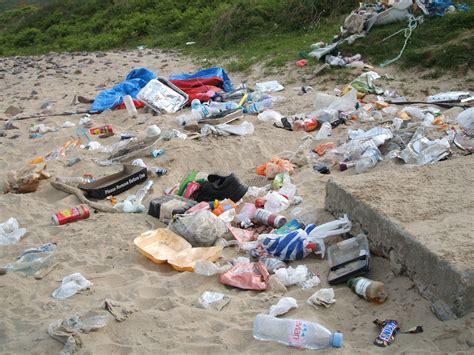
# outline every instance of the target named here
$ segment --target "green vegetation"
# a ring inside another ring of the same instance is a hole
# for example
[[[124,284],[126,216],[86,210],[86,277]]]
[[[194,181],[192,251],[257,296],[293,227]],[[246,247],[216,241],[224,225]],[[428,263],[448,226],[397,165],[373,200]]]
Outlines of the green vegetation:
[[[66,51],[89,51],[122,48],[133,48],[139,45],[164,48],[179,48],[195,57],[211,59],[211,63],[216,64],[225,60],[227,69],[245,71],[255,63],[270,67],[277,67],[298,59],[299,51],[308,51],[310,44],[321,40],[329,42],[336,33],[346,14],[359,3],[354,0],[111,0],[56,0],[46,1],[44,6],[26,5],[32,1],[22,1],[22,6],[0,13],[0,55],[24,55]],[[474,9],[467,13],[455,13],[442,18],[428,19],[415,31],[400,64],[408,66],[421,65],[437,68],[472,66],[474,53]],[[352,46],[344,46],[341,50],[348,53],[360,53],[374,64],[379,64],[398,55],[403,43],[403,33],[382,43],[382,39],[406,25],[402,23],[373,29],[367,38],[358,41]],[[192,46],[185,46],[188,41],[197,42]],[[15,0],[2,0],[11,4]]]

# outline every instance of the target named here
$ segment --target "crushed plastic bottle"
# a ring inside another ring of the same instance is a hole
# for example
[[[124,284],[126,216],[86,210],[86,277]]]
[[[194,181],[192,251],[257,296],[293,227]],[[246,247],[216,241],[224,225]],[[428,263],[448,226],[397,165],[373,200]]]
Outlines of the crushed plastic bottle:
[[[54,254],[56,247],[56,245],[52,243],[48,243],[42,245],[38,247],[25,250],[17,259],[14,263],[8,264],[3,267],[6,271],[22,272],[27,275],[32,275],[40,269],[51,264]]]
[[[360,159],[356,161],[355,168],[355,172],[358,174],[363,173],[367,171],[376,165],[378,161],[382,160],[382,157],[380,152],[378,148],[368,148],[362,155]]]
[[[262,112],[266,109],[270,109],[273,105],[273,101],[270,99],[264,99],[264,100],[245,105],[243,108],[244,108],[244,113],[249,114],[256,115]]]

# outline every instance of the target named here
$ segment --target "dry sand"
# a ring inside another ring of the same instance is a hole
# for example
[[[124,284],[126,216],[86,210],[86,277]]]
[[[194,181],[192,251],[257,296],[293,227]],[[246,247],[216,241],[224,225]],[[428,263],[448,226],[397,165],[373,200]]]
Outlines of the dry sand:
[[[22,250],[48,242],[56,242],[59,266],[41,281],[14,272],[0,277],[0,353],[57,353],[64,347],[45,333],[50,322],[98,308],[105,298],[135,303],[139,310],[122,323],[112,321],[102,330],[82,336],[84,345],[80,353],[113,354],[174,353],[253,353],[298,351],[275,343],[256,341],[252,336],[253,320],[258,313],[267,311],[282,296],[271,292],[258,293],[225,287],[216,278],[177,272],[167,265],[155,265],[137,252],[132,240],[144,231],[161,226],[157,220],[145,214],[117,214],[95,213],[87,220],[59,227],[50,225],[53,212],[79,204],[77,198],[56,190],[44,180],[35,194],[0,194],[0,223],[14,216],[29,231],[17,245],[0,247],[0,264],[11,263]],[[336,304],[330,308],[316,310],[306,304],[306,300],[316,289],[304,291],[293,285],[286,295],[297,299],[299,308],[284,316],[320,322],[330,328],[344,333],[344,348],[327,352],[347,354],[358,353],[472,353],[474,314],[442,323],[431,313],[428,302],[419,295],[408,278],[391,274],[389,261],[376,257],[368,277],[386,282],[391,298],[383,305],[377,306],[360,299],[345,285],[335,286]],[[87,105],[71,105],[74,94],[93,98],[100,90],[121,81],[132,68],[145,66],[164,77],[174,73],[192,72],[201,68],[200,64],[181,58],[177,52],[145,51],[139,52],[111,52],[102,57],[93,53],[54,55],[44,57],[0,59],[0,116],[11,104],[31,113],[41,112],[41,105],[47,101],[52,103],[54,112],[88,109]],[[164,144],[167,153],[156,161],[143,157],[146,164],[168,168],[169,174],[155,181],[153,196],[161,196],[163,188],[175,185],[191,167],[209,172],[233,171],[245,181],[255,177],[254,168],[284,150],[296,150],[305,134],[278,129],[257,121],[256,117],[246,117],[257,129],[251,137],[208,138],[201,141],[173,140]],[[63,128],[38,139],[28,139],[28,127],[37,120],[14,122],[20,130],[7,130],[7,138],[0,138],[0,177],[3,181],[8,171],[21,168],[32,158],[46,154],[56,146],[62,145],[74,132],[74,128]],[[230,75],[236,85],[243,77],[250,82],[278,79],[287,87],[282,93],[287,99],[276,107],[284,114],[311,111],[315,94],[297,95],[293,88],[301,85],[300,74],[292,65],[272,73],[256,68],[249,76]],[[388,69],[396,80],[379,82],[384,86],[397,89],[411,97],[423,98],[426,94],[451,89],[472,89],[472,73],[461,78],[445,78],[431,81],[415,79],[419,74]],[[323,209],[325,183],[329,177],[316,173],[308,165],[296,170],[293,180],[304,200],[303,206],[318,209],[318,224],[333,219]],[[153,116],[141,113],[138,119],[129,118],[125,110],[93,117],[96,124],[112,124],[116,132],[142,133],[147,125],[156,124],[162,128],[177,128],[174,115]],[[48,163],[47,171],[54,176],[79,176],[88,172],[97,177],[117,171],[117,167],[100,167],[91,160],[107,154],[80,151],[82,162],[67,168],[65,160]],[[422,324],[426,332],[416,335],[399,335],[390,349],[382,350],[372,345],[378,331],[372,322],[376,318],[391,318],[399,320],[403,329]],[[51,294],[63,277],[78,271],[94,283],[93,289],[63,301],[52,299]],[[230,303],[221,312],[196,308],[198,297],[205,291],[220,291],[232,297]],[[312,271],[321,275],[322,287],[326,287],[327,261],[311,256],[302,261]],[[331,90],[336,86],[339,73],[320,77],[312,82],[315,90]],[[393,179],[403,178],[405,169],[388,160],[374,169],[394,169]],[[46,118],[42,123],[58,127],[67,120],[77,123],[81,116]],[[335,136],[346,137],[347,127],[338,127]],[[116,136],[99,141],[105,145],[118,141]],[[137,187],[118,197],[123,198],[136,191]],[[234,256],[236,251],[226,250],[225,255]],[[338,178],[341,174],[334,171],[331,177]],[[17,133],[21,137],[8,139]]]

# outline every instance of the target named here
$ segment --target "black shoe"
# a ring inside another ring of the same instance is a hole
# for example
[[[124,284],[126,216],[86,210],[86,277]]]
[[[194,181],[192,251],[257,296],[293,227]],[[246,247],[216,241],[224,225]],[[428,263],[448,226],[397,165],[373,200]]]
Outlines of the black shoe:
[[[199,202],[206,201],[223,200],[227,198],[232,200],[233,202],[237,202],[246,194],[248,187],[240,183],[237,177],[233,173],[228,176],[223,177],[218,175],[209,175],[207,181],[202,183],[195,200]]]

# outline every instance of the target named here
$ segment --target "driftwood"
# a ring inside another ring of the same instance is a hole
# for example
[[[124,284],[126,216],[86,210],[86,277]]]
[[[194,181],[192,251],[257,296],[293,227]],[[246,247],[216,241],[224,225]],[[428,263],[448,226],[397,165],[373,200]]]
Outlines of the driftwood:
[[[115,213],[119,213],[120,211],[111,207],[92,201],[85,197],[85,193],[78,188],[66,184],[58,181],[52,181],[51,184],[54,188],[67,193],[75,195],[82,203],[86,204],[92,208],[99,211],[104,212]]]

